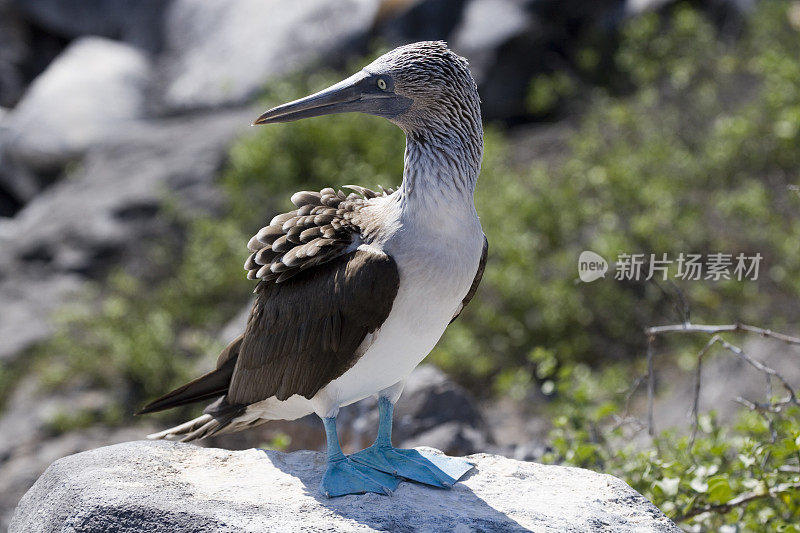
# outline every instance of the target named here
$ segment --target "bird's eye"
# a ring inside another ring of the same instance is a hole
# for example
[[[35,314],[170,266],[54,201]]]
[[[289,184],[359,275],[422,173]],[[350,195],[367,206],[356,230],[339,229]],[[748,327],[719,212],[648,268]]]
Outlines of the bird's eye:
[[[385,80],[381,78],[380,77],[377,81],[377,84],[378,88],[385,91],[387,88],[387,84]]]

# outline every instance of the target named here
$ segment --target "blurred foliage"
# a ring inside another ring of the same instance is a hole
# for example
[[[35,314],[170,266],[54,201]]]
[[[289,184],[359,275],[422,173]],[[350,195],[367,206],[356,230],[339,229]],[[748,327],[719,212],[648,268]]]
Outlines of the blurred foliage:
[[[569,160],[549,171],[550,190],[543,185],[538,193],[549,198],[573,187],[571,202],[586,208],[558,218],[578,238],[562,262],[556,250],[545,250],[549,271],[571,270],[578,251],[584,246],[612,258],[619,253],[696,251],[761,252],[765,257],[759,282],[686,282],[682,288],[695,313],[719,323],[750,320],[776,327],[797,322],[800,260],[800,201],[792,185],[800,182],[800,61],[800,25],[790,17],[800,9],[796,2],[763,2],[752,16],[745,35],[735,43],[719,42],[712,26],[694,11],[683,7],[666,19],[648,15],[629,24],[617,55],[618,65],[640,89],[626,99],[597,95],[573,141]],[[634,438],[626,419],[626,401],[634,375],[643,374],[642,361],[593,367],[581,362],[564,363],[571,349],[576,361],[585,360],[575,342],[599,326],[606,332],[602,339],[615,338],[616,319],[626,318],[630,327],[658,318],[646,286],[638,299],[629,292],[636,288],[605,282],[612,290],[594,292],[603,282],[575,289],[563,277],[550,280],[562,289],[553,297],[570,310],[564,344],[542,343],[530,353],[531,383],[540,382],[543,392],[556,398],[549,406],[554,425],[547,460],[592,468],[622,477],[690,531],[799,531],[800,518],[800,410],[795,405],[776,413],[759,413],[742,408],[734,427],[721,427],[712,412],[700,416],[699,432],[693,446],[685,431],[664,431],[650,440]],[[690,349],[684,340],[671,344],[677,357],[693,359],[699,345]],[[590,352],[614,356],[590,336]],[[580,308],[591,315],[583,328],[575,317]]]
[[[564,463],[601,471],[621,477],[689,531],[720,531],[755,532],[774,531],[797,532],[800,519],[800,408],[793,406],[776,414],[765,414],[743,409],[733,427],[720,426],[713,412],[700,415],[697,435],[693,444],[685,432],[663,431],[649,441],[641,428],[631,427],[623,414],[631,385],[630,373],[619,364],[600,371],[592,371],[584,364],[561,367],[555,380],[559,400],[551,406],[554,427],[549,435],[550,450],[543,458],[544,462]]]
[[[477,393],[499,392],[523,400],[536,388],[549,399],[555,422],[549,459],[619,474],[674,517],[768,487],[775,492],[798,480],[796,474],[779,466],[798,467],[798,412],[788,411],[774,421],[775,439],[760,416],[744,411],[736,428],[719,428],[712,414],[703,417],[702,431],[690,451],[687,438],[668,433],[657,436],[654,450],[637,448],[610,422],[621,412],[624,393],[641,361],[644,325],[677,321],[671,298],[654,283],[601,280],[588,284],[577,282],[577,258],[582,250],[592,250],[613,261],[621,253],[761,253],[764,258],[759,281],[685,282],[681,287],[696,314],[721,322],[746,321],[778,329],[797,320],[800,285],[800,197],[788,188],[800,182],[800,36],[787,13],[793,3],[760,2],[741,38],[731,43],[717,38],[714,28],[691,8],[679,7],[669,16],[649,15],[630,20],[615,56],[616,68],[636,90],[623,96],[576,89],[560,74],[533,80],[528,101],[534,114],[543,114],[560,99],[585,98],[586,108],[562,155],[524,167],[514,166],[504,132],[489,127],[476,204],[490,243],[489,262],[480,291],[461,318],[451,326],[431,359]],[[177,216],[187,228],[182,258],[167,250],[154,250],[153,263],[174,273],[161,282],[144,282],[120,271],[85,301],[64,312],[56,337],[39,349],[37,372],[52,386],[97,386],[113,391],[117,400],[107,414],[90,414],[103,421],[130,420],[118,413],[162,393],[198,371],[197,357],[219,350],[214,334],[247,303],[253,284],[244,280],[245,241],[276,212],[289,208],[293,191],[356,183],[367,186],[398,185],[402,171],[402,134],[394,126],[374,117],[348,115],[327,117],[257,129],[234,146],[222,183],[230,205],[223,218]],[[717,531],[727,523],[755,531],[767,521],[775,531],[794,531],[798,502],[797,491],[758,499],[728,512],[699,515],[686,526]],[[270,86],[265,99],[267,106],[290,100],[340,78],[329,73]],[[54,417],[53,429],[85,426],[89,413]],[[670,346],[680,355],[692,345],[679,339]],[[176,420],[186,412],[162,415]]]
[[[5,405],[14,389],[14,387],[20,378],[25,375],[28,366],[27,361],[29,358],[23,355],[15,361],[0,363],[0,414],[3,410]]]
[[[268,450],[287,451],[292,440],[290,435],[283,432],[279,432],[273,437],[269,441],[261,443],[258,447],[261,449]]]
[[[60,313],[56,335],[38,348],[34,364],[37,374],[43,383],[52,387],[73,385],[77,381],[81,386],[97,387],[112,391],[122,405],[133,406],[145,399],[161,395],[170,387],[176,386],[194,371],[191,362],[200,353],[207,353],[221,348],[208,329],[210,325],[220,324],[238,312],[237,300],[244,301],[248,292],[247,286],[236,282],[241,273],[230,259],[240,253],[241,231],[229,221],[200,218],[189,222],[183,259],[172,270],[174,275],[153,286],[120,271],[112,275],[104,283],[102,293],[98,286],[86,296],[86,300],[76,303]],[[165,257],[165,252],[156,250],[153,257]],[[117,403],[107,409],[119,409]]]
[[[555,112],[560,104],[564,101],[575,97],[578,91],[577,82],[568,73],[561,71],[536,76],[531,82],[526,101],[527,110],[534,116],[546,116]]]

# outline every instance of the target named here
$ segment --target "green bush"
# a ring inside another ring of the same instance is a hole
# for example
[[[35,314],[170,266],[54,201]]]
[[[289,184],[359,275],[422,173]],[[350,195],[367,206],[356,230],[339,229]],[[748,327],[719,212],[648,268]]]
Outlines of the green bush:
[[[793,405],[777,414],[766,415],[743,409],[733,427],[720,426],[713,412],[700,415],[697,437],[692,445],[686,431],[667,430],[656,435],[651,441],[633,438],[632,426],[620,422],[631,381],[627,368],[617,365],[598,372],[580,364],[563,366],[556,380],[559,400],[551,406],[553,428],[548,437],[551,448],[542,461],[568,464],[603,471],[620,477],[691,531],[722,531],[724,525],[731,531],[797,531],[800,515],[800,409]]]
[[[754,321],[775,327],[796,324],[800,253],[800,200],[791,186],[799,182],[800,34],[787,15],[796,5],[785,2],[761,2],[741,41],[721,44],[710,25],[692,9],[678,9],[671,18],[645,17],[629,24],[617,55],[619,65],[640,88],[636,94],[621,99],[598,94],[573,141],[571,154],[563,165],[548,169],[551,188],[541,187],[541,196],[558,196],[573,186],[576,192],[566,203],[587,208],[559,219],[580,244],[558,265],[569,272],[579,249],[586,247],[611,258],[620,252],[759,252],[765,256],[759,282],[687,282],[681,285],[695,315],[715,322]],[[591,314],[583,328],[575,319],[567,323],[565,338],[589,340],[587,352],[574,351],[573,362],[555,349],[560,366],[552,364],[551,343],[531,351],[529,383],[542,382],[542,390],[554,398],[549,407],[554,427],[548,438],[553,450],[544,459],[602,470],[622,477],[690,531],[797,531],[800,520],[800,408],[791,405],[775,413],[759,413],[743,408],[734,427],[721,427],[712,413],[701,414],[698,436],[692,445],[683,427],[656,435],[651,442],[632,439],[629,426],[619,424],[633,376],[643,374],[643,349],[628,348],[641,356],[630,364],[613,363],[614,356],[602,339],[624,339],[624,331],[636,332],[640,324],[677,320],[658,316],[659,290],[598,281],[577,291],[565,277],[550,281],[561,288],[558,299]],[[676,359],[694,361],[699,345],[680,339],[671,343]],[[547,248],[543,253],[551,262],[560,256]],[[605,330],[598,339],[592,329]]]

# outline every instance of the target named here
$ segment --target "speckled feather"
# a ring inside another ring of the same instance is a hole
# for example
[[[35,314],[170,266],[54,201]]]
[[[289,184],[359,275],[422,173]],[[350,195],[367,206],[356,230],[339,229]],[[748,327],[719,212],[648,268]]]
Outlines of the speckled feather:
[[[311,267],[322,264],[343,254],[360,237],[360,210],[370,199],[391,194],[393,189],[384,189],[379,193],[363,187],[353,185],[344,187],[355,192],[348,194],[327,187],[319,192],[304,191],[296,193],[290,199],[298,209],[276,216],[249,241],[248,248],[251,253],[244,265],[248,279],[280,283]]]

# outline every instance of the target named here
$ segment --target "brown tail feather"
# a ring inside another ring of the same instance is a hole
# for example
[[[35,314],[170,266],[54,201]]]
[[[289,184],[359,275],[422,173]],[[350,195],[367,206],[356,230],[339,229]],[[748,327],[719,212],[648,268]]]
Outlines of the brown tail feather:
[[[140,415],[164,410],[192,403],[224,396],[227,392],[233,373],[242,340],[242,335],[225,348],[219,358],[218,363],[218,368],[172,391],[148,404],[135,414]]]
[[[148,439],[155,440],[161,439],[172,440],[179,440],[183,443],[230,431],[235,431],[242,428],[242,422],[247,426],[251,421],[241,421],[240,416],[245,413],[246,407],[239,405],[229,405],[223,398],[209,406],[201,416],[182,424],[147,436]]]

